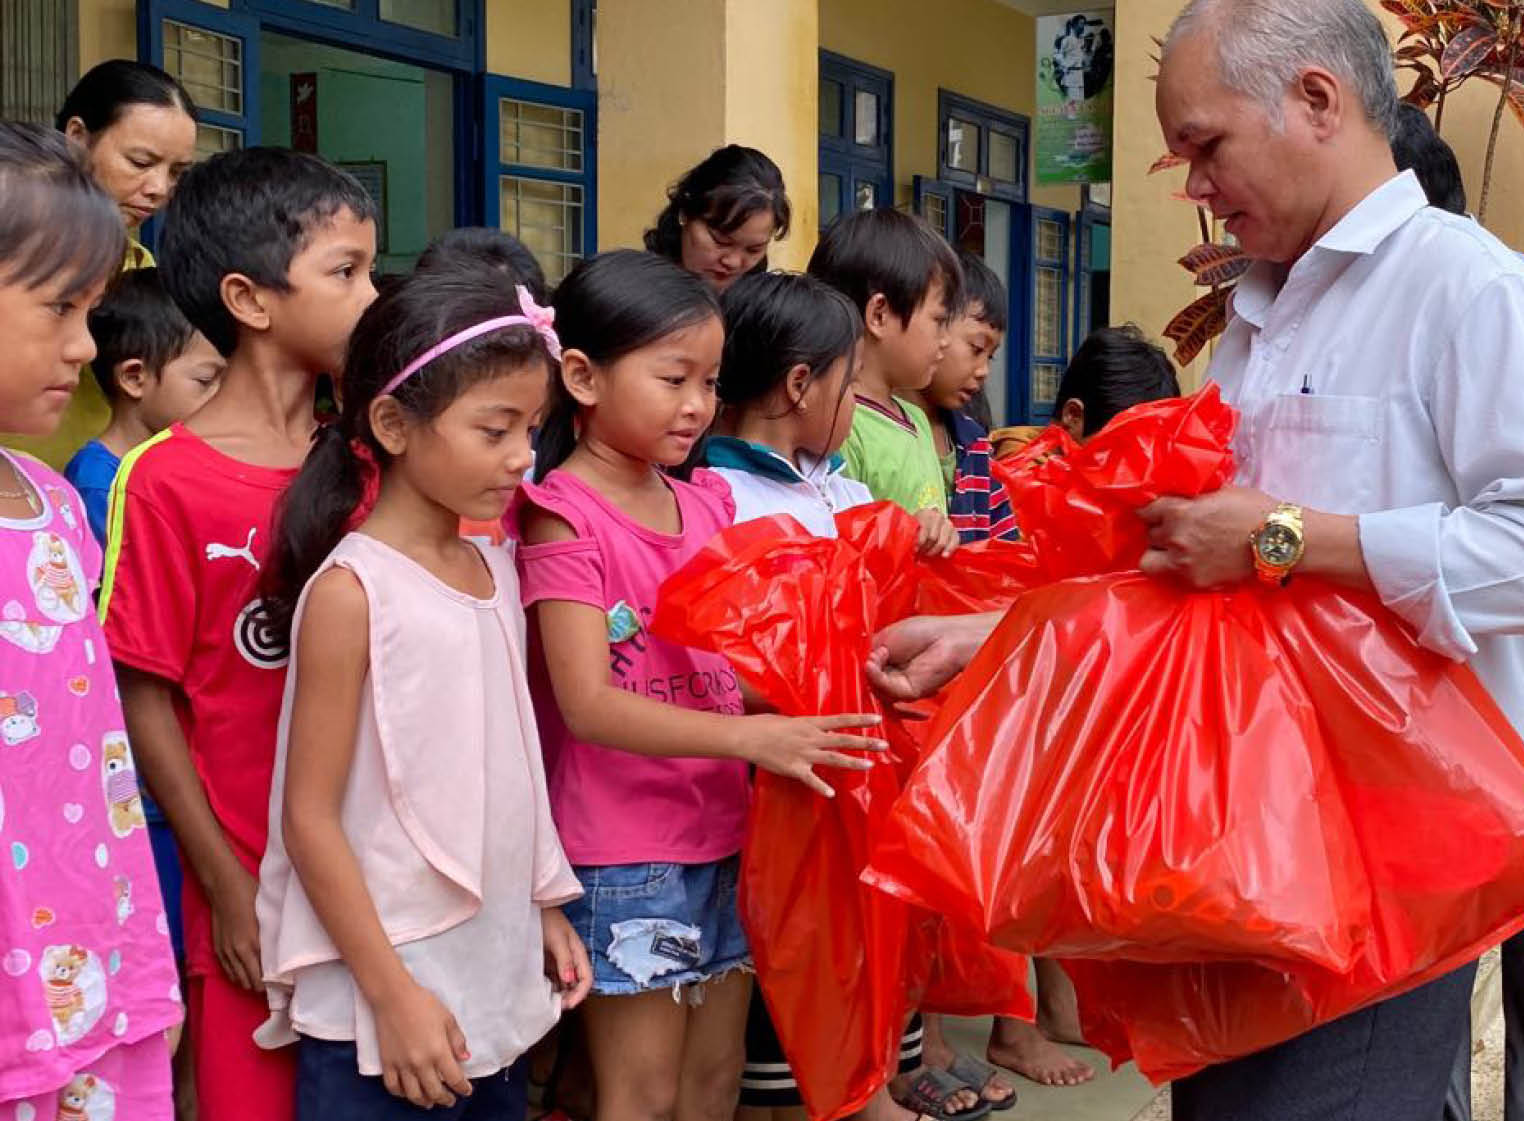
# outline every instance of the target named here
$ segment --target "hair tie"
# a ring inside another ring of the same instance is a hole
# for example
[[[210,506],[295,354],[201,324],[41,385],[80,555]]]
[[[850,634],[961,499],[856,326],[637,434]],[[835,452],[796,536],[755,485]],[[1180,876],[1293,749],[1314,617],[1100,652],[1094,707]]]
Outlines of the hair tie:
[[[369,444],[359,438],[349,440],[349,447],[357,461],[361,484],[361,494],[358,502],[345,524],[346,533],[355,531],[371,514],[378,498],[381,479],[380,466]]]
[[[520,314],[489,319],[453,334],[417,357],[386,383],[376,396],[383,396],[392,393],[412,375],[437,358],[463,344],[487,333],[514,326],[530,326],[540,335],[552,359],[559,361],[562,353],[560,341],[554,329],[555,309],[538,305],[524,285],[518,285],[516,289],[521,309]]]

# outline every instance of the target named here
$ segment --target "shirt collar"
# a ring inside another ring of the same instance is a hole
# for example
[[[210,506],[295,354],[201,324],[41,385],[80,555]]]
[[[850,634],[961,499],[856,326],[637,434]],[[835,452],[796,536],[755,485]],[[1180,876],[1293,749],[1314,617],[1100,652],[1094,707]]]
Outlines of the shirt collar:
[[[738,470],[792,484],[812,481],[803,473],[787,458],[768,447],[729,436],[715,436],[707,440],[704,454],[707,466]],[[834,454],[825,465],[825,473],[827,477],[840,471],[845,464],[840,456]],[[814,474],[817,465],[805,458],[804,463],[810,475]]]
[[[1429,203],[1414,172],[1407,170],[1390,179],[1368,195],[1319,239],[1310,252],[1319,250],[1368,256]],[[1267,314],[1285,280],[1286,267],[1271,261],[1257,261],[1234,288],[1231,313],[1262,329]]]

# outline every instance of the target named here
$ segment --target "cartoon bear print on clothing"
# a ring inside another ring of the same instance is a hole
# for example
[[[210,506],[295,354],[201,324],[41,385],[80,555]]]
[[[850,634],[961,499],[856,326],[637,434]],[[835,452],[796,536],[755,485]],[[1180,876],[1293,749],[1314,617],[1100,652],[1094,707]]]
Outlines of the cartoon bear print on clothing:
[[[36,700],[30,693],[23,690],[15,694],[10,694],[0,691],[0,737],[7,746],[15,746],[37,737],[40,733]]]
[[[84,618],[91,604],[86,581],[79,561],[73,550],[62,537],[47,531],[38,531],[33,536],[33,547],[28,559],[28,578],[40,611],[50,619],[60,623],[72,623]]]
[[[75,1076],[59,1092],[55,1121],[115,1121],[115,1096],[113,1088],[103,1080],[94,1075],[83,1073]]]
[[[147,828],[134,763],[125,733],[111,731],[102,739],[102,779],[112,832],[119,838],[127,837],[134,829]]]
[[[68,1046],[83,1038],[100,1019],[108,1002],[105,973],[96,955],[79,945],[53,945],[44,950],[39,971],[59,1046]]]

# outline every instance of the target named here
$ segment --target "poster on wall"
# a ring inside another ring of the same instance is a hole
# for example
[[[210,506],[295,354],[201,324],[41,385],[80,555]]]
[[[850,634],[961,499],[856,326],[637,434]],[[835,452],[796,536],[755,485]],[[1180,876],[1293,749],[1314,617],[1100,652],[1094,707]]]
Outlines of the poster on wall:
[[[1114,79],[1114,15],[1110,9],[1038,18],[1037,23],[1037,115],[1035,143],[1036,181],[1040,184],[1103,183],[1111,180]]]

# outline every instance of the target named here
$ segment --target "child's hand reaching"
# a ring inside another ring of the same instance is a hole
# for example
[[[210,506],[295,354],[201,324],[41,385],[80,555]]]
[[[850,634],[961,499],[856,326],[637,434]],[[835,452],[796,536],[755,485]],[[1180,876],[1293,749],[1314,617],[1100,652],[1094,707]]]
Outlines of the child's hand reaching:
[[[559,907],[546,907],[541,912],[546,972],[556,990],[562,994],[562,1010],[570,1010],[580,1004],[590,992],[593,978],[592,966],[585,946]]]
[[[960,540],[958,532],[947,515],[938,509],[929,507],[919,511],[914,515],[920,527],[916,550],[921,556],[947,557],[953,554],[959,546]]]
[[[373,1005],[383,1082],[388,1092],[422,1109],[455,1106],[458,1097],[470,1097],[473,1088],[460,1065],[471,1057],[463,1033],[452,1015],[433,993],[408,978],[392,998]]]
[[[873,727],[882,721],[877,715],[855,714],[829,717],[787,717],[775,715],[757,715],[738,718],[733,722],[738,738],[735,754],[770,772],[798,780],[825,797],[834,797],[834,790],[814,772],[814,766],[830,766],[854,770],[868,770],[874,761],[843,755],[840,750],[885,751],[888,745],[882,740],[842,733],[841,729]]]

